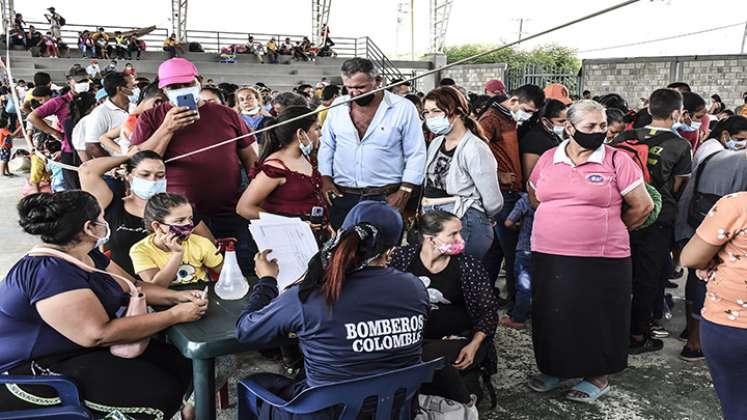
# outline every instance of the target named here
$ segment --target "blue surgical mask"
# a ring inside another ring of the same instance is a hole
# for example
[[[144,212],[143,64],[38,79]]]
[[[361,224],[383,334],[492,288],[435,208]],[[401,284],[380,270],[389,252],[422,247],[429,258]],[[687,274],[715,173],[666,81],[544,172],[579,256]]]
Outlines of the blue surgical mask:
[[[446,116],[439,117],[434,117],[426,119],[426,125],[431,132],[436,135],[439,136],[448,134],[453,128],[453,124],[451,124]]]
[[[130,187],[133,194],[146,201],[156,194],[166,192],[167,183],[166,179],[162,179],[154,181],[134,176]]]
[[[309,142],[308,144],[303,144],[303,143],[299,141],[299,147],[301,151],[304,156],[308,157],[312,154],[313,150],[313,143]]]
[[[731,150],[742,150],[746,148],[747,146],[747,140],[743,140],[729,139],[726,144],[727,148]]]
[[[140,95],[140,88],[136,86],[132,90],[133,93],[129,97],[130,104],[131,103],[136,105]]]

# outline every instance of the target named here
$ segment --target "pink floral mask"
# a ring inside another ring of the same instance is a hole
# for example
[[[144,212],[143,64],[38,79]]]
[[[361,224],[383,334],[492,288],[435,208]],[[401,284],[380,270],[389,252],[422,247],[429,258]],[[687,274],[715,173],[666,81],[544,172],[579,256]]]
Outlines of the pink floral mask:
[[[445,243],[438,246],[438,251],[445,255],[454,256],[463,253],[465,248],[465,241],[460,239],[456,242],[452,243]]]

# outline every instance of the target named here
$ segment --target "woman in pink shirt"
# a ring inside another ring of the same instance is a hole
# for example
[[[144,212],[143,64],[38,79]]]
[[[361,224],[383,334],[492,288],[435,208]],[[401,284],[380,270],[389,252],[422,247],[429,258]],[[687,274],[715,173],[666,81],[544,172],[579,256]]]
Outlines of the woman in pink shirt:
[[[609,391],[607,375],[621,371],[627,366],[630,325],[632,269],[628,230],[641,226],[654,206],[644,186],[641,171],[629,156],[603,144],[606,137],[607,121],[604,107],[595,101],[584,100],[568,108],[565,130],[570,138],[540,157],[529,179],[528,191],[533,204],[537,207],[531,243],[533,254],[533,343],[536,360],[541,374],[530,378],[529,386],[536,391],[545,392],[556,388],[569,378],[585,378],[566,394],[567,399],[583,402],[592,402]]]

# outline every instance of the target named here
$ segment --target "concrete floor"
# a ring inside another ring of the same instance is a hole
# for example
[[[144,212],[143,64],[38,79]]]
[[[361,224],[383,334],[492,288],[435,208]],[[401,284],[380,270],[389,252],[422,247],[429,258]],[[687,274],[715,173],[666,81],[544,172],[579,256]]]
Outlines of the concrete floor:
[[[630,369],[611,377],[612,391],[596,404],[586,405],[565,401],[562,389],[542,396],[526,388],[526,378],[536,372],[530,333],[500,328],[497,334],[496,343],[498,350],[499,373],[493,378],[499,396],[498,407],[494,410],[481,409],[481,419],[527,420],[531,419],[638,420],[711,420],[721,418],[719,405],[705,363],[685,363],[677,357],[683,345],[674,338],[665,339],[665,349],[657,353],[630,357]],[[10,268],[36,241],[21,231],[17,222],[16,206],[24,176],[13,178],[0,178],[0,221],[0,236],[4,245],[0,254],[0,277],[4,276]],[[279,371],[279,366],[254,354],[238,356],[238,367],[231,379],[230,385],[232,406],[220,413],[219,419],[235,419],[235,380],[258,371]],[[684,325],[682,294],[685,280],[678,280],[680,287],[673,291],[676,301],[673,319],[663,325],[677,337]]]

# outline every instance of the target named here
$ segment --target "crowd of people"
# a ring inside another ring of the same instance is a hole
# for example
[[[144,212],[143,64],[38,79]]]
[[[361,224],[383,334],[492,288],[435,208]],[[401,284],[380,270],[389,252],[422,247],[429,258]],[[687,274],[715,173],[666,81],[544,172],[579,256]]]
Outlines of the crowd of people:
[[[21,122],[7,108],[0,120],[3,145],[21,123],[27,123],[33,168],[28,190],[18,206],[21,227],[41,242],[17,263],[0,284],[0,338],[16,344],[0,349],[0,373],[29,374],[50,371],[74,377],[91,409],[105,414],[113,405],[136,418],[157,413],[168,418],[179,410],[189,419],[190,364],[170,347],[153,339],[143,354],[130,361],[110,354],[110,345],[142,340],[174,324],[202,318],[208,301],[183,286],[202,287],[222,269],[223,261],[215,239],[235,237],[239,266],[246,277],[257,276],[247,307],[237,322],[237,339],[260,349],[284,343],[280,352],[303,360],[301,383],[279,375],[266,382],[267,389],[286,399],[305,389],[444,357],[447,363],[422,390],[474,409],[486,389],[494,400],[490,376],[498,374],[496,329],[531,329],[538,374],[527,378],[530,389],[543,393],[570,384],[566,399],[590,404],[611,390],[609,376],[627,368],[629,355],[660,351],[669,333],[659,322],[667,311],[666,288],[686,266],[687,328],[678,335],[687,341],[680,356],[687,361],[706,360],[727,420],[747,418],[741,362],[747,354],[745,267],[747,220],[747,110],[743,107],[729,111],[715,94],[710,106],[684,82],[654,90],[640,107],[630,107],[620,94],[574,97],[564,85],[506,87],[499,79],[487,82],[482,94],[469,93],[448,78],[430,92],[414,93],[409,82],[381,91],[383,81],[370,59],[351,58],[341,66],[342,87],[327,82],[300,85],[292,92],[278,92],[261,83],[244,87],[204,78],[192,62],[176,56],[161,63],[156,81],[137,77],[133,67],[71,72],[65,86],[55,90],[48,73],[36,73],[33,88],[24,82]],[[282,294],[277,288],[278,267],[265,250],[257,250],[247,226],[263,212],[307,220],[320,246],[304,277]],[[143,288],[148,304],[172,308],[143,315],[142,321],[115,315],[127,302],[130,281]],[[28,393],[45,397],[32,387],[0,388],[0,407],[29,407]],[[103,369],[106,376],[151,381],[160,393],[124,381],[96,382]],[[505,273],[505,291],[495,286],[501,272]],[[0,158],[6,163],[10,152],[3,146]],[[262,411],[270,417],[277,409],[267,406]]]

